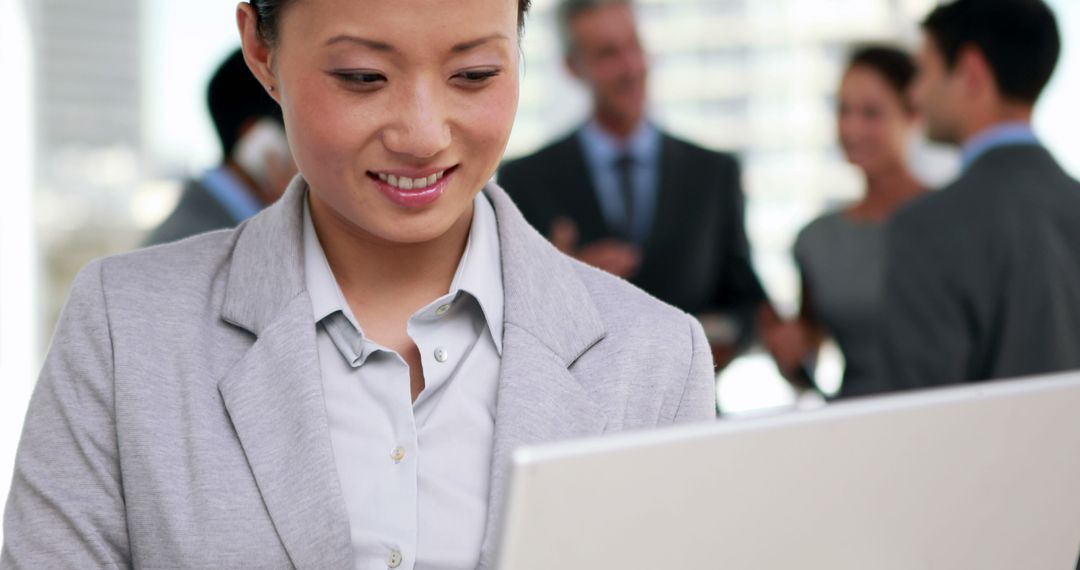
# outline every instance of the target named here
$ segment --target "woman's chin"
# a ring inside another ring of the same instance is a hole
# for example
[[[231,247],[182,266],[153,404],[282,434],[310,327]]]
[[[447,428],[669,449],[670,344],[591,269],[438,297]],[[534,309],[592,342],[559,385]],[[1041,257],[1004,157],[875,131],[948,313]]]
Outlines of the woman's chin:
[[[372,233],[384,241],[402,245],[415,245],[436,241],[445,236],[455,227],[455,223],[460,219],[461,214],[456,215],[443,211],[434,209],[421,212],[414,210],[409,210],[405,212],[396,212],[397,215],[387,216],[380,220]]]

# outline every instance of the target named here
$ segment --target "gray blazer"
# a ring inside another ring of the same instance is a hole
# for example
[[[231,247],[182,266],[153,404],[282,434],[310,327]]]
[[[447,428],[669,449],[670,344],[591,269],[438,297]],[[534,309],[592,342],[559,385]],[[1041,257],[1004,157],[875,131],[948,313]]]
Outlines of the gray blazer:
[[[1066,174],[1044,148],[1030,145],[999,147],[980,157],[956,183],[940,192],[928,195],[896,214],[888,229],[883,331],[885,369],[893,388],[916,388],[969,381],[1014,377],[1080,368],[1080,185]]]
[[[4,519],[5,541],[0,566],[5,569],[129,567],[252,568],[351,568],[352,562],[348,520],[332,455],[316,352],[316,328],[304,283],[301,236],[304,183],[298,178],[282,201],[235,229],[93,262],[77,278],[30,405]],[[491,566],[511,454],[517,446],[714,418],[714,370],[703,332],[693,318],[650,297],[625,282],[563,256],[528,225],[502,190],[492,184],[484,191],[495,207],[501,242],[505,299],[505,330],[497,405],[489,517],[480,568]]]

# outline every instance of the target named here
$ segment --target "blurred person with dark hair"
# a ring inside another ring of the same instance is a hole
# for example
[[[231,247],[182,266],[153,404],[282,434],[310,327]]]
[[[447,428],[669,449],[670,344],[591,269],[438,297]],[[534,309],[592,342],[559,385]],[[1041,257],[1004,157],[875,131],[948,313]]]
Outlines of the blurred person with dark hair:
[[[882,290],[885,223],[899,207],[925,191],[910,169],[907,160],[908,147],[918,119],[907,94],[917,72],[913,57],[900,49],[886,46],[868,46],[857,49],[851,56],[840,86],[837,124],[839,140],[846,159],[864,174],[866,194],[855,204],[819,217],[800,232],[794,249],[802,280],[802,304],[798,319],[783,323],[764,315],[763,337],[783,374],[797,383],[800,367],[811,368],[822,341],[830,335],[840,347],[846,363],[840,397],[868,394],[888,390],[884,384],[877,341]]]
[[[915,201],[895,216],[887,232],[883,351],[891,384],[908,388],[1029,375],[1080,368],[1080,184],[1067,175],[1039,141],[1031,126],[1033,108],[1054,70],[1061,46],[1055,15],[1041,0],[961,0],[937,7],[923,23],[925,33],[913,95],[932,139],[963,148],[964,171],[959,179],[944,190]]]
[[[187,183],[175,209],[147,238],[146,245],[166,243],[209,231],[232,227],[251,217],[280,197],[297,170],[289,153],[280,108],[248,69],[241,50],[237,48],[216,70],[207,87],[207,104],[223,153],[223,163]]]
[[[752,268],[744,224],[744,203],[738,163],[733,156],[704,149],[666,134],[647,118],[646,107],[648,65],[630,0],[566,0],[557,11],[567,68],[591,93],[594,116],[576,131],[530,156],[506,163],[499,172],[499,181],[521,209],[529,222],[563,251],[587,263],[627,279],[658,298],[704,319],[718,364],[723,365],[735,354],[735,345],[748,337],[753,317],[766,297]]]

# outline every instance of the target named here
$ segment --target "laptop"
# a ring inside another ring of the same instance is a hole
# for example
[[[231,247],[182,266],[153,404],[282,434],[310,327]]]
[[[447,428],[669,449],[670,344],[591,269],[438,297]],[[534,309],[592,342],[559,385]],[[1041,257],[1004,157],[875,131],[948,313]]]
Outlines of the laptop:
[[[834,404],[818,410],[633,433],[520,449],[515,456],[496,567],[506,570],[685,569],[886,569],[1073,570],[1080,555],[1080,373],[969,385]]]

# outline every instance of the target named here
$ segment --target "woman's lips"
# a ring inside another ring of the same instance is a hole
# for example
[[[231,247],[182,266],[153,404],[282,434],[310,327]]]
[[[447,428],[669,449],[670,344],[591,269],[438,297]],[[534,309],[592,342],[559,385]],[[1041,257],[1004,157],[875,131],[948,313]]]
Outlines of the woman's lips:
[[[424,207],[436,201],[445,192],[457,166],[415,178],[393,174],[369,172],[368,176],[379,190],[392,202],[399,206],[412,209]]]

